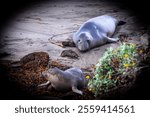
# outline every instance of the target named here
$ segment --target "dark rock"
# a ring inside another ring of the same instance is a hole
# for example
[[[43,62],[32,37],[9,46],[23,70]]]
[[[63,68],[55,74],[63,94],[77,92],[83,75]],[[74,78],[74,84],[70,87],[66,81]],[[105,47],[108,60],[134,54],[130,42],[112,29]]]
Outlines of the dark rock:
[[[64,47],[75,47],[75,43],[72,41],[63,41],[62,44]]]
[[[24,69],[36,70],[41,67],[47,67],[47,66],[49,62],[49,57],[48,53],[44,52],[33,52],[35,53],[31,53],[23,57],[20,61],[21,64]]]
[[[61,57],[68,57],[76,59],[78,59],[78,57],[79,57],[77,53],[72,50],[64,50],[63,52],[62,50]]]
[[[52,60],[51,62],[50,60],[49,67],[51,68],[55,68],[56,67],[62,70],[66,70],[72,67],[70,66],[68,66],[63,64],[56,60]]]
[[[20,89],[20,92],[24,91],[27,92],[32,95],[33,94],[34,94],[36,90],[38,85],[42,83],[48,81],[40,74],[48,68],[49,60],[49,55],[47,53],[43,52],[33,52],[35,53],[31,53],[25,56],[19,61],[12,61],[5,65],[5,66],[9,68],[7,73],[9,78],[8,82],[12,82],[10,83],[13,84],[18,88],[16,89]]]

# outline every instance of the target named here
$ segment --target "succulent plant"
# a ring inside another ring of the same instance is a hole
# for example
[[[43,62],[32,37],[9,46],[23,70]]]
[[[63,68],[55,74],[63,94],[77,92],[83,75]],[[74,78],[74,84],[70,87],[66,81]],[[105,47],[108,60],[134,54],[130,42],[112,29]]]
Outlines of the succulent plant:
[[[131,75],[129,71],[133,71],[136,69],[138,61],[137,56],[138,56],[137,47],[135,44],[131,43],[123,43],[123,44],[119,46],[119,47],[115,49],[111,48],[108,48],[102,57],[102,59],[101,57],[96,65],[96,68],[94,73],[94,77],[89,80],[88,87],[89,91],[93,92],[95,95],[96,96],[101,93],[105,93],[110,91],[112,89],[116,87],[117,87],[117,82],[123,78],[124,76],[128,76]]]

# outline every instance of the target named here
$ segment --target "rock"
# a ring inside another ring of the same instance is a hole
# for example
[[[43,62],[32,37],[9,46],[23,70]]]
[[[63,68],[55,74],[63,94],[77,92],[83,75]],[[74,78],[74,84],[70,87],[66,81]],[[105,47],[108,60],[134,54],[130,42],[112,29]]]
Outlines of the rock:
[[[56,67],[62,70],[66,70],[72,67],[70,66],[68,66],[63,64],[56,60],[52,60],[51,62],[50,60],[49,67],[51,68],[55,68]]]
[[[31,53],[23,57],[20,61],[21,65],[24,69],[37,70],[39,68],[45,67],[43,68],[47,67],[47,66],[49,62],[49,57],[48,53],[44,52],[33,52],[35,53]]]
[[[63,52],[62,50],[61,57],[69,57],[74,59],[78,59],[78,57],[79,57],[77,53],[72,50],[64,50]]]
[[[25,91],[29,93],[34,94],[35,91],[38,84],[40,84],[47,81],[46,80],[46,79],[40,74],[48,68],[49,61],[49,57],[48,53],[44,52],[35,52],[27,55],[20,59],[20,61],[15,61],[10,63],[8,67],[9,67],[8,75],[9,77],[9,82],[16,85],[21,91]]]
[[[75,43],[72,41],[63,41],[62,44],[64,47],[75,47]]]

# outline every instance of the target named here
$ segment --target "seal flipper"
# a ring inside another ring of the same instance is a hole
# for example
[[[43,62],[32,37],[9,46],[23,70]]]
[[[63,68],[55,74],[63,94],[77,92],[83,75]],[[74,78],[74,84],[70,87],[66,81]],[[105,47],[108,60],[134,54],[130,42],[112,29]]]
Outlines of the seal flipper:
[[[83,93],[80,89],[79,91],[75,86],[72,86],[72,91],[81,95],[83,95]]]
[[[38,86],[38,87],[45,86],[51,83],[50,82],[50,81],[45,82],[47,83],[43,83],[39,85]]]
[[[107,40],[107,42],[116,42],[120,39],[119,38],[115,38],[105,37]]]

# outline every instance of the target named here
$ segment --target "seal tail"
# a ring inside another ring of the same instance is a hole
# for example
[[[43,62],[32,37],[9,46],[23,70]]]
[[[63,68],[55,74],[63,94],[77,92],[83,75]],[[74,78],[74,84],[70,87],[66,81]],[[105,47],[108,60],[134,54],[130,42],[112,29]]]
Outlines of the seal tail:
[[[126,24],[126,22],[124,21],[118,21],[118,25],[117,23],[118,26]]]

